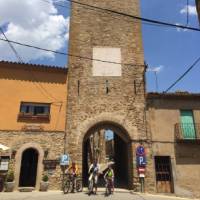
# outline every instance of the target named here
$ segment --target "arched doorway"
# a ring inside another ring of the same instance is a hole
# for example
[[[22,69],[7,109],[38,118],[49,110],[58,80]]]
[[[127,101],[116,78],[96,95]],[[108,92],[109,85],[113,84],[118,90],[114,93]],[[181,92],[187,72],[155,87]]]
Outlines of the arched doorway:
[[[38,151],[33,148],[28,148],[23,152],[21,162],[20,176],[19,183],[19,187],[35,187],[36,185],[37,172],[38,160]]]
[[[106,163],[112,161],[114,162],[115,182],[115,187],[131,189],[132,185],[133,175],[132,176],[133,168],[132,161],[131,140],[128,134],[125,129],[120,126],[113,123],[107,122],[102,122],[92,127],[86,134],[83,140],[83,160],[82,164],[83,182],[86,187],[88,180],[88,172],[89,166],[93,159],[97,159],[100,164],[102,172],[107,167]],[[100,185],[104,186],[105,184],[103,180],[103,174],[102,177],[100,175]]]

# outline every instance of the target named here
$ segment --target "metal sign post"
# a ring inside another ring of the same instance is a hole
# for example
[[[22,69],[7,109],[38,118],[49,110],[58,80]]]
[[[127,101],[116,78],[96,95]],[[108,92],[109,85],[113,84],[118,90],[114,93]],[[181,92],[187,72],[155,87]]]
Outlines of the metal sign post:
[[[145,148],[141,145],[139,145],[136,149],[136,156],[137,166],[138,172],[140,183],[141,189],[141,193],[144,193],[145,178],[146,166],[146,155]]]
[[[65,169],[66,171],[67,166],[69,166],[70,158],[68,154],[63,154],[60,159],[60,164],[62,172],[63,177],[62,180],[62,190],[64,187],[65,173]]]

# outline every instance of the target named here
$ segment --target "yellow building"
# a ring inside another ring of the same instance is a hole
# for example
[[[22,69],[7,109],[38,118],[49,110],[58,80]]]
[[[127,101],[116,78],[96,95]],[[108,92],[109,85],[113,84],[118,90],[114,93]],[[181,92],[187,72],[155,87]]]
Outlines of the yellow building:
[[[5,169],[5,161],[10,159],[10,167],[14,169],[15,179],[15,189],[22,187],[34,187],[38,189],[43,174],[49,175],[50,189],[60,189],[60,167],[58,161],[61,154],[63,154],[64,149],[65,127],[66,103],[66,97],[67,69],[65,68],[39,65],[23,64],[1,61],[0,64],[0,107],[0,138],[1,152],[0,150],[1,161],[4,161],[4,167],[0,166],[0,175],[3,177],[7,169]],[[32,167],[27,167],[27,163],[36,161]]]

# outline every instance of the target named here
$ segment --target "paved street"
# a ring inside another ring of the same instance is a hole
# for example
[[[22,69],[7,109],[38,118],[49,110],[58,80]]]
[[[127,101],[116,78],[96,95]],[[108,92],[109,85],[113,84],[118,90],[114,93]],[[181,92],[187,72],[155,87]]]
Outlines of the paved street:
[[[115,194],[108,197],[105,197],[103,191],[100,191],[97,195],[93,195],[89,196],[85,193],[71,194],[63,195],[62,192],[58,191],[40,192],[26,192],[22,193],[18,192],[8,193],[0,193],[0,200],[67,200],[65,199],[74,200],[88,200],[92,199],[99,200],[105,199],[116,200],[185,200],[187,199],[170,196],[154,195],[145,194],[143,195],[134,193],[133,195],[130,191],[120,190],[115,192]]]

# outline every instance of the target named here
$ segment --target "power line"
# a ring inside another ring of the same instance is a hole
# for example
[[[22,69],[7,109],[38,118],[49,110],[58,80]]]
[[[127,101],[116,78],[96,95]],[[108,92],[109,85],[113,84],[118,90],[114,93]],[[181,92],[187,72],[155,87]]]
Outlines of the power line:
[[[5,38],[4,42],[5,40],[9,45],[11,49],[14,53],[20,63],[24,63],[23,59],[21,57],[18,53],[14,46],[13,46],[11,41],[9,40],[8,39],[2,28],[0,26],[0,30],[1,32]],[[50,98],[48,97],[44,94],[44,92],[52,98],[52,99],[57,100],[57,99],[50,94],[38,81],[37,78],[33,72],[31,72],[33,77],[38,83],[38,86],[34,81],[35,86],[39,89],[42,94],[46,96],[44,97]]]
[[[99,10],[105,11],[111,13],[112,13],[123,16],[138,20],[151,23],[156,24],[167,26],[175,28],[186,29],[200,32],[200,29],[198,28],[185,26],[183,25],[176,24],[160,21],[147,18],[140,17],[138,16],[132,15],[125,13],[109,9],[105,8],[103,8],[95,6],[88,4],[83,3],[72,0],[65,0],[65,1],[77,4],[83,6],[90,7],[88,8],[93,8]]]
[[[6,40],[2,38],[0,38],[1,41],[9,42],[15,44],[22,46],[23,46],[36,49],[38,50],[47,51],[45,52],[50,52],[62,55],[79,58],[80,59],[91,60],[99,62],[114,64],[118,65],[122,65],[137,66],[144,66],[144,64],[139,64],[123,63],[109,61],[98,59],[96,59],[88,57],[76,55],[63,52],[53,50],[49,49],[43,48],[36,46],[31,45],[19,42],[11,40]]]
[[[106,13],[107,14],[108,14],[114,19],[120,20],[118,19],[129,22],[133,22],[132,20],[133,19],[129,20],[131,19],[120,18],[112,15],[112,13]],[[160,27],[167,28],[166,24],[165,26],[160,24],[155,24],[147,22],[142,22],[142,24],[151,26],[155,26]],[[100,13],[100,14],[104,15],[105,13],[104,13],[99,10],[94,9],[87,7],[82,7],[85,9]],[[54,2],[53,3],[53,4],[60,7],[65,8],[71,9],[69,6],[61,4]],[[47,0],[40,0],[46,3],[50,4],[52,3]],[[133,23],[141,23],[139,22],[135,22]]]
[[[198,63],[200,61],[200,57],[198,58],[197,58],[193,64],[178,78],[171,86],[164,91],[164,93],[166,93],[170,90],[180,81],[195,67]]]
[[[68,2],[78,4],[82,6],[83,8],[95,11],[106,11],[107,13],[120,15],[134,19],[139,20],[143,22],[143,24],[147,25],[158,26],[168,27],[184,29],[196,31],[200,32],[200,29],[198,28],[192,27],[188,27],[188,23],[186,26],[180,24],[176,24],[160,21],[147,18],[140,17],[136,16],[121,12],[104,8],[99,7],[88,4],[83,3],[72,0],[65,0],[63,1]],[[54,2],[53,3],[53,4],[61,7],[68,8],[69,10],[69,6],[61,4]],[[40,0],[42,1],[50,4],[52,3],[47,0]],[[187,20],[189,23],[189,11],[188,14]],[[189,2],[188,3],[189,5]]]
[[[23,60],[22,59],[14,47],[11,42],[10,43],[2,28],[0,26],[0,30],[3,35],[5,38],[5,39],[8,43],[10,47],[19,61],[21,63],[23,63]]]

